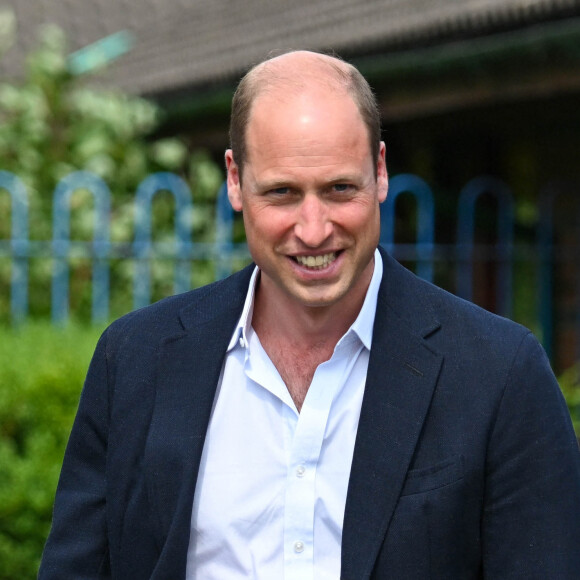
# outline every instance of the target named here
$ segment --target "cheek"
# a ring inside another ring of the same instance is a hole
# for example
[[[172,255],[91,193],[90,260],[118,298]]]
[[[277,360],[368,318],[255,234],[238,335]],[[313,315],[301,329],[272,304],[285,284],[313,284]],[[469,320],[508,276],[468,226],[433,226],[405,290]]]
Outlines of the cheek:
[[[370,203],[357,203],[349,204],[348,207],[341,208],[340,213],[336,215],[335,223],[351,233],[363,237],[374,237],[380,228],[380,214],[378,204]]]
[[[260,242],[274,241],[285,236],[288,231],[292,229],[292,222],[289,216],[285,212],[273,211],[268,208],[253,208],[249,210],[246,208],[243,214],[246,237],[259,243]]]

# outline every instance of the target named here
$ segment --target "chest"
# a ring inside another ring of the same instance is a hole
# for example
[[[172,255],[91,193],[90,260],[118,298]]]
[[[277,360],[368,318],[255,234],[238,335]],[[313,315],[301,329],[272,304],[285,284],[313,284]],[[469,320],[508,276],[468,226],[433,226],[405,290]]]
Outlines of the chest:
[[[316,371],[319,366],[331,357],[332,351],[328,349],[316,349],[307,351],[278,348],[271,349],[268,354],[285,385],[297,409],[300,411]]]
[[[211,577],[217,550],[222,562],[234,562],[251,578],[255,569],[259,569],[261,576],[293,578],[320,577],[339,563],[345,502],[366,374],[366,361],[358,357],[349,370],[349,381],[337,381],[340,370],[324,363],[315,372],[301,413],[297,413],[285,384],[269,358],[248,361],[241,357],[231,357],[226,360],[219,393],[207,433],[194,500],[188,565],[195,566],[195,573],[201,577]],[[230,571],[221,569],[220,575],[227,578]]]

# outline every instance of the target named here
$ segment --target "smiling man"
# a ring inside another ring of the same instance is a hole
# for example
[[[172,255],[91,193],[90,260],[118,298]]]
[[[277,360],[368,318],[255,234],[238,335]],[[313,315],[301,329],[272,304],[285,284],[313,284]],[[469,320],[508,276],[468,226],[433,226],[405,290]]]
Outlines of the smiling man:
[[[356,319],[361,309],[375,268],[374,257],[380,234],[379,205],[387,196],[387,178],[384,143],[371,147],[370,133],[349,91],[349,68],[332,58],[308,53],[293,53],[268,62],[254,72],[239,89],[256,91],[245,133],[245,159],[236,164],[233,150],[226,151],[229,197],[234,210],[242,211],[250,252],[261,272],[253,312],[252,326],[290,393],[299,411],[317,367],[332,356],[336,344]],[[267,84],[271,75],[278,80],[275,84]],[[371,138],[379,140],[374,129]]]
[[[91,364],[66,454],[56,499],[53,526],[45,551],[39,578],[190,579],[352,579],[501,578],[576,579],[580,568],[580,456],[565,405],[543,351],[529,331],[456,298],[415,277],[377,247],[380,228],[379,204],[386,199],[388,181],[377,107],[368,84],[355,68],[333,57],[298,50],[258,64],[242,80],[232,101],[231,148],[226,153],[229,198],[234,209],[242,212],[253,265],[230,278],[127,315],[104,332]]]

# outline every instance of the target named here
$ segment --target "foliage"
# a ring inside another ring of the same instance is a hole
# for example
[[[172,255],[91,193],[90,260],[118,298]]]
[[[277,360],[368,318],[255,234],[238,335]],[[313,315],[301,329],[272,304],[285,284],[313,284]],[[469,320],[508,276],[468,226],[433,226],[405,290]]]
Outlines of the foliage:
[[[35,578],[43,545],[49,530],[55,489],[67,439],[69,434],[88,363],[100,331],[92,327],[71,326],[64,328],[51,327],[48,323],[35,322],[17,329],[0,328],[0,466],[0,580]]]
[[[0,83],[0,169],[18,174],[27,188],[29,201],[30,237],[35,240],[50,240],[52,236],[52,199],[55,186],[63,177],[76,170],[91,171],[105,180],[113,195],[111,240],[118,242],[130,242],[133,238],[133,198],[138,185],[148,174],[158,171],[172,171],[182,176],[189,184],[195,199],[195,216],[191,217],[195,241],[207,241],[214,232],[207,226],[212,223],[213,200],[223,178],[220,170],[203,151],[189,152],[183,142],[176,138],[155,139],[151,137],[162,119],[162,113],[156,105],[143,99],[89,85],[87,76],[74,76],[67,67],[66,44],[62,31],[53,27],[43,29],[38,48],[28,56],[26,76],[20,82]],[[43,258],[30,260],[30,303],[33,316],[47,316],[50,306],[47,290],[51,273],[51,263]],[[80,258],[70,264],[75,268],[71,285],[71,310],[85,319],[90,311],[90,261]],[[72,198],[71,237],[78,240],[91,240],[93,233],[92,197],[86,192],[78,191]],[[126,260],[113,263],[112,282],[114,291],[112,308],[114,316],[131,308],[132,267]],[[173,237],[173,201],[171,196],[160,194],[155,199],[155,238],[161,242]],[[166,282],[168,264],[160,264],[153,270],[155,299],[171,291]],[[0,295],[9,296],[10,262],[4,259],[0,264]],[[0,215],[10,215],[10,197],[0,192]],[[10,220],[0,220],[0,239],[10,238]],[[213,275],[206,263],[198,284],[210,281]],[[0,319],[7,319],[8,305],[0,300]]]
[[[572,419],[575,431],[580,441],[580,360],[561,374],[558,380],[567,402]]]

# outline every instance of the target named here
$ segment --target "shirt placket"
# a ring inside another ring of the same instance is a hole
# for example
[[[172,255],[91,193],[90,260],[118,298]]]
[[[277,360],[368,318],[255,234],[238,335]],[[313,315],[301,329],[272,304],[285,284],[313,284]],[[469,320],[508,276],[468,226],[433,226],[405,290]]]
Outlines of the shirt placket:
[[[295,428],[287,456],[287,472],[285,498],[284,544],[284,580],[297,580],[314,579],[314,530],[316,495],[316,476],[325,433],[332,402],[339,385],[336,378],[342,378],[348,365],[347,357],[333,357],[318,367],[314,376],[297,422],[294,411],[294,420],[285,421],[288,430]]]

